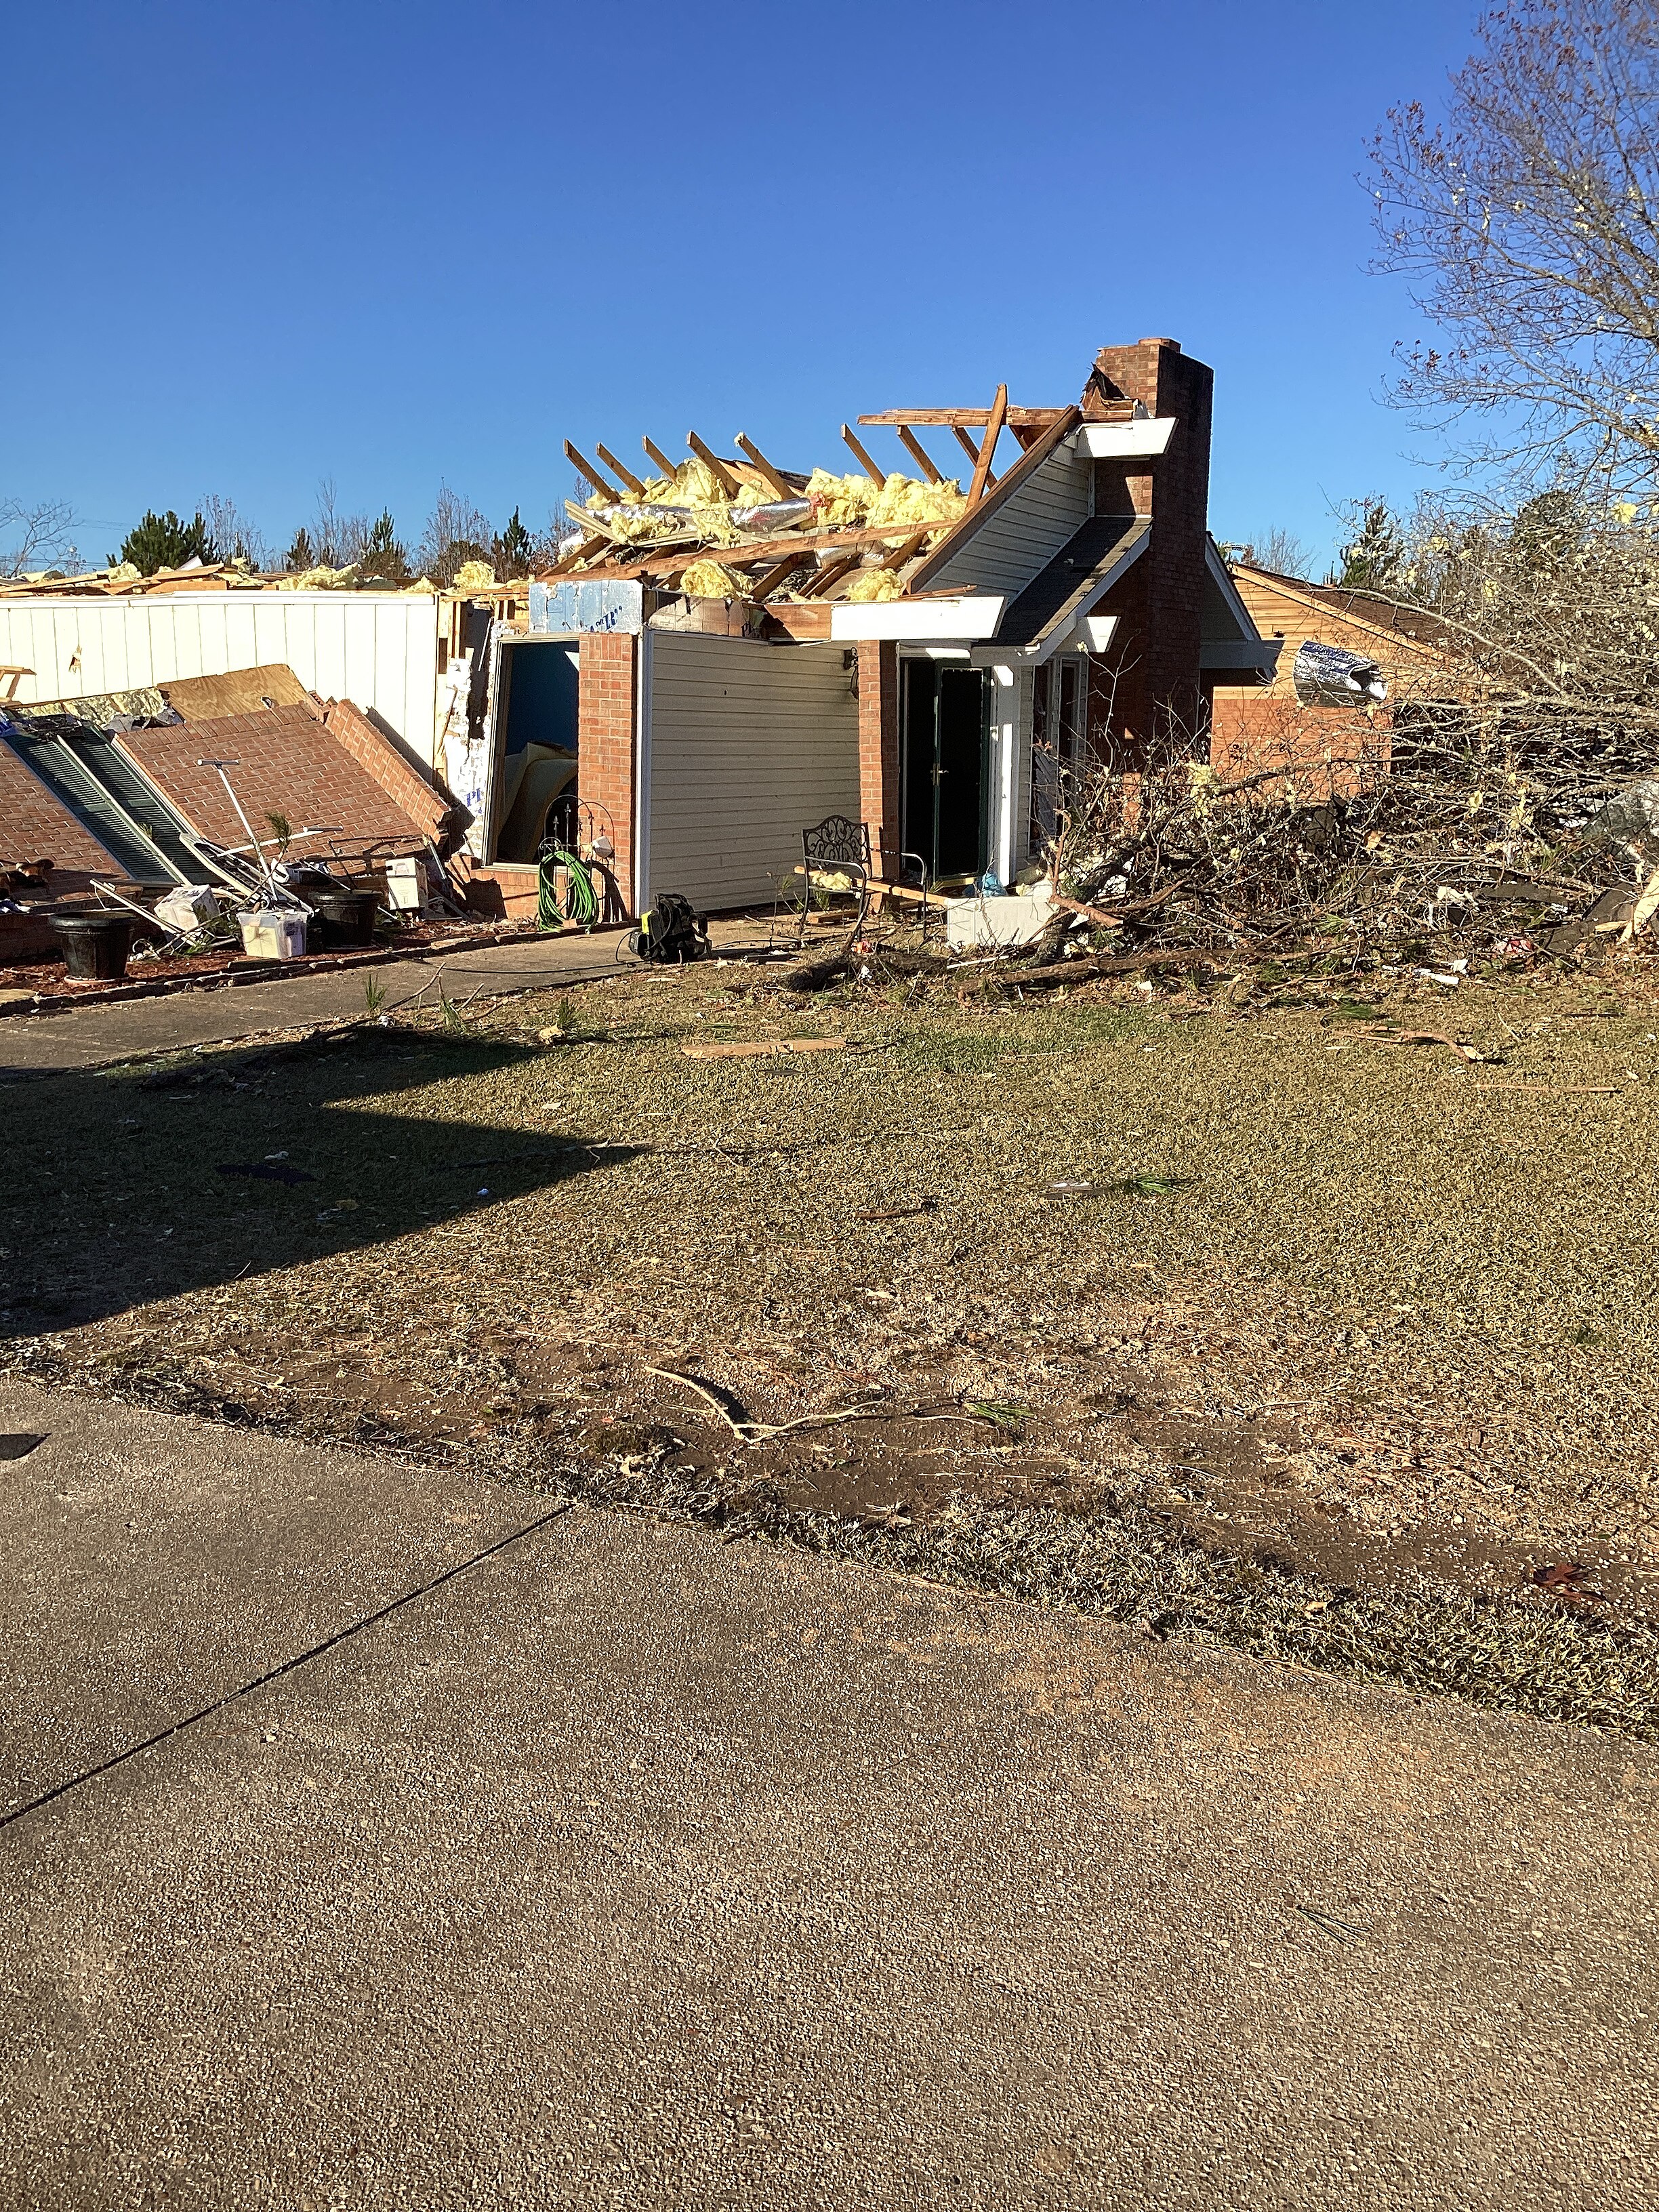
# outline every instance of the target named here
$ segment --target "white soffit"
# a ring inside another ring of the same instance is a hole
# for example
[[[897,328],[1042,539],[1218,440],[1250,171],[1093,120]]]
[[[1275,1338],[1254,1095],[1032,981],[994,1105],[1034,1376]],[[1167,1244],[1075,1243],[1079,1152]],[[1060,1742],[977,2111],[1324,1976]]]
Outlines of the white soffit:
[[[1079,457],[1091,459],[1155,457],[1164,453],[1178,418],[1144,416],[1123,422],[1084,423],[1067,441]]]
[[[1115,615],[1096,616],[1085,614],[1064,629],[1058,629],[1036,646],[1011,650],[1007,646],[984,646],[975,648],[970,657],[976,666],[1010,665],[1015,668],[1040,666],[1063,651],[1105,651],[1119,626],[1120,617]]]
[[[1201,645],[1200,666],[1203,671],[1217,672],[1255,670],[1269,675],[1274,673],[1284,641],[1278,638],[1270,640],[1210,641]]]
[[[831,641],[971,641],[994,637],[1007,600],[1005,594],[834,604],[830,610]]]

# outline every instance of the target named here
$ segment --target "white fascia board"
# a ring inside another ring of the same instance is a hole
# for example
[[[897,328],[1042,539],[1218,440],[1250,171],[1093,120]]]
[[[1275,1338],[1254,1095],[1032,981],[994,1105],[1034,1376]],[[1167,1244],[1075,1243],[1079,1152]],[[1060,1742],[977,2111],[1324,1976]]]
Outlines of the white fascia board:
[[[1114,615],[1102,617],[1083,614],[1064,629],[1058,629],[1037,646],[1013,649],[995,644],[975,647],[969,657],[975,666],[992,667],[1007,665],[1015,668],[1040,666],[1064,650],[1100,652],[1107,649],[1119,625],[1120,617]]]
[[[1146,416],[1123,422],[1083,424],[1066,441],[1079,458],[1093,459],[1156,457],[1165,453],[1178,418]]]
[[[1006,604],[1006,594],[831,604],[831,641],[952,641],[968,642],[994,636]]]

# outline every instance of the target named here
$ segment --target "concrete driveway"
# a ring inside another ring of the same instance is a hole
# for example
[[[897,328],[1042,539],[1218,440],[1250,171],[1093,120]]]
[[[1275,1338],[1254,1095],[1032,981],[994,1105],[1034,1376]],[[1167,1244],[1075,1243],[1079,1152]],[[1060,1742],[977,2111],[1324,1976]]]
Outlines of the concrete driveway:
[[[1588,1734],[1397,1698],[690,1531],[577,1509],[533,1528],[549,1501],[474,1481],[4,1384],[0,1427],[47,1441],[0,1468],[0,1666],[8,1819],[0,1830],[0,2201],[31,2207],[647,2206],[1591,2207],[1650,2202],[1656,2169],[1656,1753]],[[421,1595],[243,1697],[238,1688],[425,1585]]]
[[[214,987],[141,999],[69,1007],[52,1013],[11,1014],[0,1021],[0,1076],[90,1066],[151,1051],[174,1049],[364,1015],[368,984],[384,993],[386,1011],[439,1006],[441,990],[457,1003],[600,980],[629,961],[620,931],[587,935],[572,933],[454,947],[378,965]],[[719,952],[766,946],[768,924],[741,918],[715,921],[710,939]]]

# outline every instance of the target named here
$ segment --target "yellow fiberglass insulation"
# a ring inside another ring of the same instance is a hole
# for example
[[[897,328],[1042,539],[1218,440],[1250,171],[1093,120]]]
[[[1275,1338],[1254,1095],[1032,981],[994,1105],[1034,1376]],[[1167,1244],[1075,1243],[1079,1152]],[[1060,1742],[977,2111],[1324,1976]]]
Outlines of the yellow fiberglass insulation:
[[[276,588],[280,590],[307,590],[342,588],[355,585],[361,572],[356,563],[337,568],[322,565],[301,572],[284,574],[277,580]]]
[[[860,475],[836,476],[820,468],[811,471],[804,495],[816,503],[817,510],[815,519],[817,527],[850,526],[863,523],[875,488],[869,478]]]
[[[966,508],[966,500],[957,480],[948,480],[937,485],[896,475],[889,477],[873,501],[869,513],[870,524],[913,523],[919,528],[926,525],[949,525],[957,520]]]
[[[903,586],[892,570],[877,568],[861,571],[854,579],[844,595],[848,602],[862,604],[888,601],[900,598]]]
[[[462,563],[457,569],[453,587],[462,591],[484,589],[493,586],[496,580],[493,568],[489,563],[477,560],[471,560]]]
[[[746,588],[742,580],[728,568],[713,560],[700,559],[691,562],[680,574],[680,589],[689,596],[712,599],[742,599],[746,597]]]
[[[605,525],[607,532],[629,544],[667,538],[684,538],[689,528],[706,541],[721,545],[738,543],[742,534],[730,519],[731,501],[708,465],[694,456],[681,465],[672,477],[656,476],[645,483],[637,498],[630,496],[623,505],[654,505],[692,510],[690,523],[678,518],[627,517],[617,514],[609,495],[596,491],[586,502],[587,508],[601,514],[611,508]]]
[[[952,479],[935,485],[899,474],[890,475],[880,488],[862,473],[839,477],[816,469],[807,484],[805,495],[819,501],[818,526],[842,527],[911,523],[918,526],[953,524],[964,510],[966,502],[958,483]]]

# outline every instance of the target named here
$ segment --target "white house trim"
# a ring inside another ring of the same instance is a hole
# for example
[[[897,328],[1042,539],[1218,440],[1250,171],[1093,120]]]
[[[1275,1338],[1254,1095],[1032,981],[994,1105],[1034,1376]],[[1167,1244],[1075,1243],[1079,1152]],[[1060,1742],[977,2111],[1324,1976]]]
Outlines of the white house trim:
[[[831,641],[932,640],[970,641],[994,636],[1008,600],[1006,594],[891,600],[859,604],[835,603],[830,609]]]

